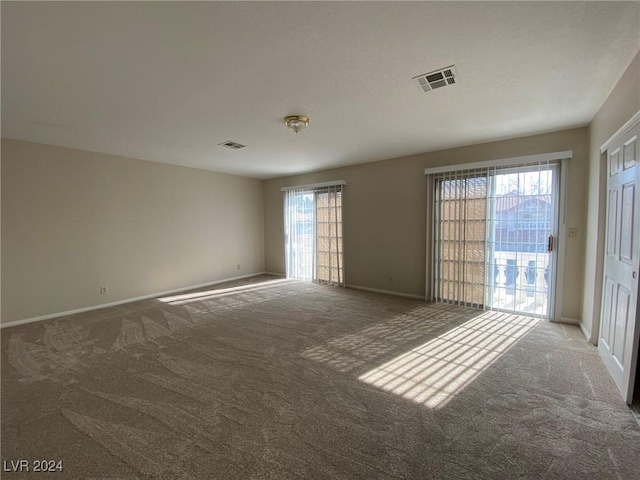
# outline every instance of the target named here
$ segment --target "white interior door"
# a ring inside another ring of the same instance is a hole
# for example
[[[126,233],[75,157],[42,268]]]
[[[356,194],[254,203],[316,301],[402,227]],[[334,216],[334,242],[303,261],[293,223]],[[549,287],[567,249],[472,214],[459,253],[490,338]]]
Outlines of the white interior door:
[[[640,248],[640,193],[638,189],[640,168],[638,167],[640,124],[633,128],[607,150],[608,165],[606,239],[603,284],[603,295],[598,350],[604,362],[627,403],[631,403],[633,394],[638,346],[638,336],[640,332],[637,307]]]

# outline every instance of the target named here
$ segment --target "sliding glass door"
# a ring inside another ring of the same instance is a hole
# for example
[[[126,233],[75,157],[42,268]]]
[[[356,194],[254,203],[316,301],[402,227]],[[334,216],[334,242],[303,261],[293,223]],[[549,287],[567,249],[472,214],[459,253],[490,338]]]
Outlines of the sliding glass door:
[[[555,163],[540,163],[533,165],[472,170],[437,175],[434,180],[434,250],[432,294],[434,300],[482,308],[502,310],[549,318],[551,314],[555,265],[558,216],[558,193],[559,165]]]
[[[291,278],[332,285],[344,286],[342,216],[342,184],[324,186],[291,188],[285,190],[285,254],[287,278]]]
[[[287,278],[291,278],[309,281],[313,280],[315,267],[314,255],[316,242],[315,199],[314,191],[294,191],[285,192],[285,247],[286,269]]]

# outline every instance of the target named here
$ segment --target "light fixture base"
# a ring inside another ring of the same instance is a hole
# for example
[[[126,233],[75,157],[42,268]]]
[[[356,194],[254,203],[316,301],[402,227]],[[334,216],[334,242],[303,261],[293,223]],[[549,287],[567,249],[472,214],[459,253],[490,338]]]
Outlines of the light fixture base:
[[[290,115],[292,116],[287,116],[283,118],[283,123],[296,134],[297,134],[304,129],[309,125],[309,118],[305,116],[299,115]]]

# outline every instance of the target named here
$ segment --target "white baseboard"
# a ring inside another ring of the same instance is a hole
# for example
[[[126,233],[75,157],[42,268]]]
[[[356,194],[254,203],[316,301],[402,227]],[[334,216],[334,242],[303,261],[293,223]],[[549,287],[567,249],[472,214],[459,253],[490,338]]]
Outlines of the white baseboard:
[[[266,271],[262,273],[264,274],[271,275],[281,277],[286,277],[286,274],[282,273],[279,273]]]
[[[581,322],[579,326],[582,332],[585,336],[588,342],[594,345],[596,344],[592,341],[591,335],[591,332],[588,330],[587,329],[585,325]]]
[[[568,317],[561,317],[560,323],[562,323],[574,325],[578,326],[581,324],[580,320]]]
[[[268,273],[266,272],[257,272],[249,274],[214,281],[186,287],[181,287],[176,289],[154,293],[142,296],[130,298],[118,301],[86,307],[30,318],[15,321],[6,323],[0,324],[0,328],[5,328],[32,323],[45,320],[101,309],[119,305],[158,297],[214,285],[256,276]]]
[[[355,285],[349,284],[345,284],[346,288],[382,294],[414,299],[423,300],[426,298],[423,296],[405,293],[385,290]]]

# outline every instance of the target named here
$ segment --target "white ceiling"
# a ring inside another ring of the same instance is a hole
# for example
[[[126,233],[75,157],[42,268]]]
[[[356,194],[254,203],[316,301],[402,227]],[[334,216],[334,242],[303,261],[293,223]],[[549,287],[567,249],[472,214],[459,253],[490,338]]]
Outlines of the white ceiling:
[[[181,2],[16,2],[2,2],[2,135],[6,137],[262,178],[311,171],[574,127],[588,124],[640,47],[640,2]],[[459,84],[424,94],[410,78],[454,63]],[[296,137],[282,125],[282,116],[301,113],[311,118],[310,127]],[[232,151],[217,145],[230,139],[248,147]]]

